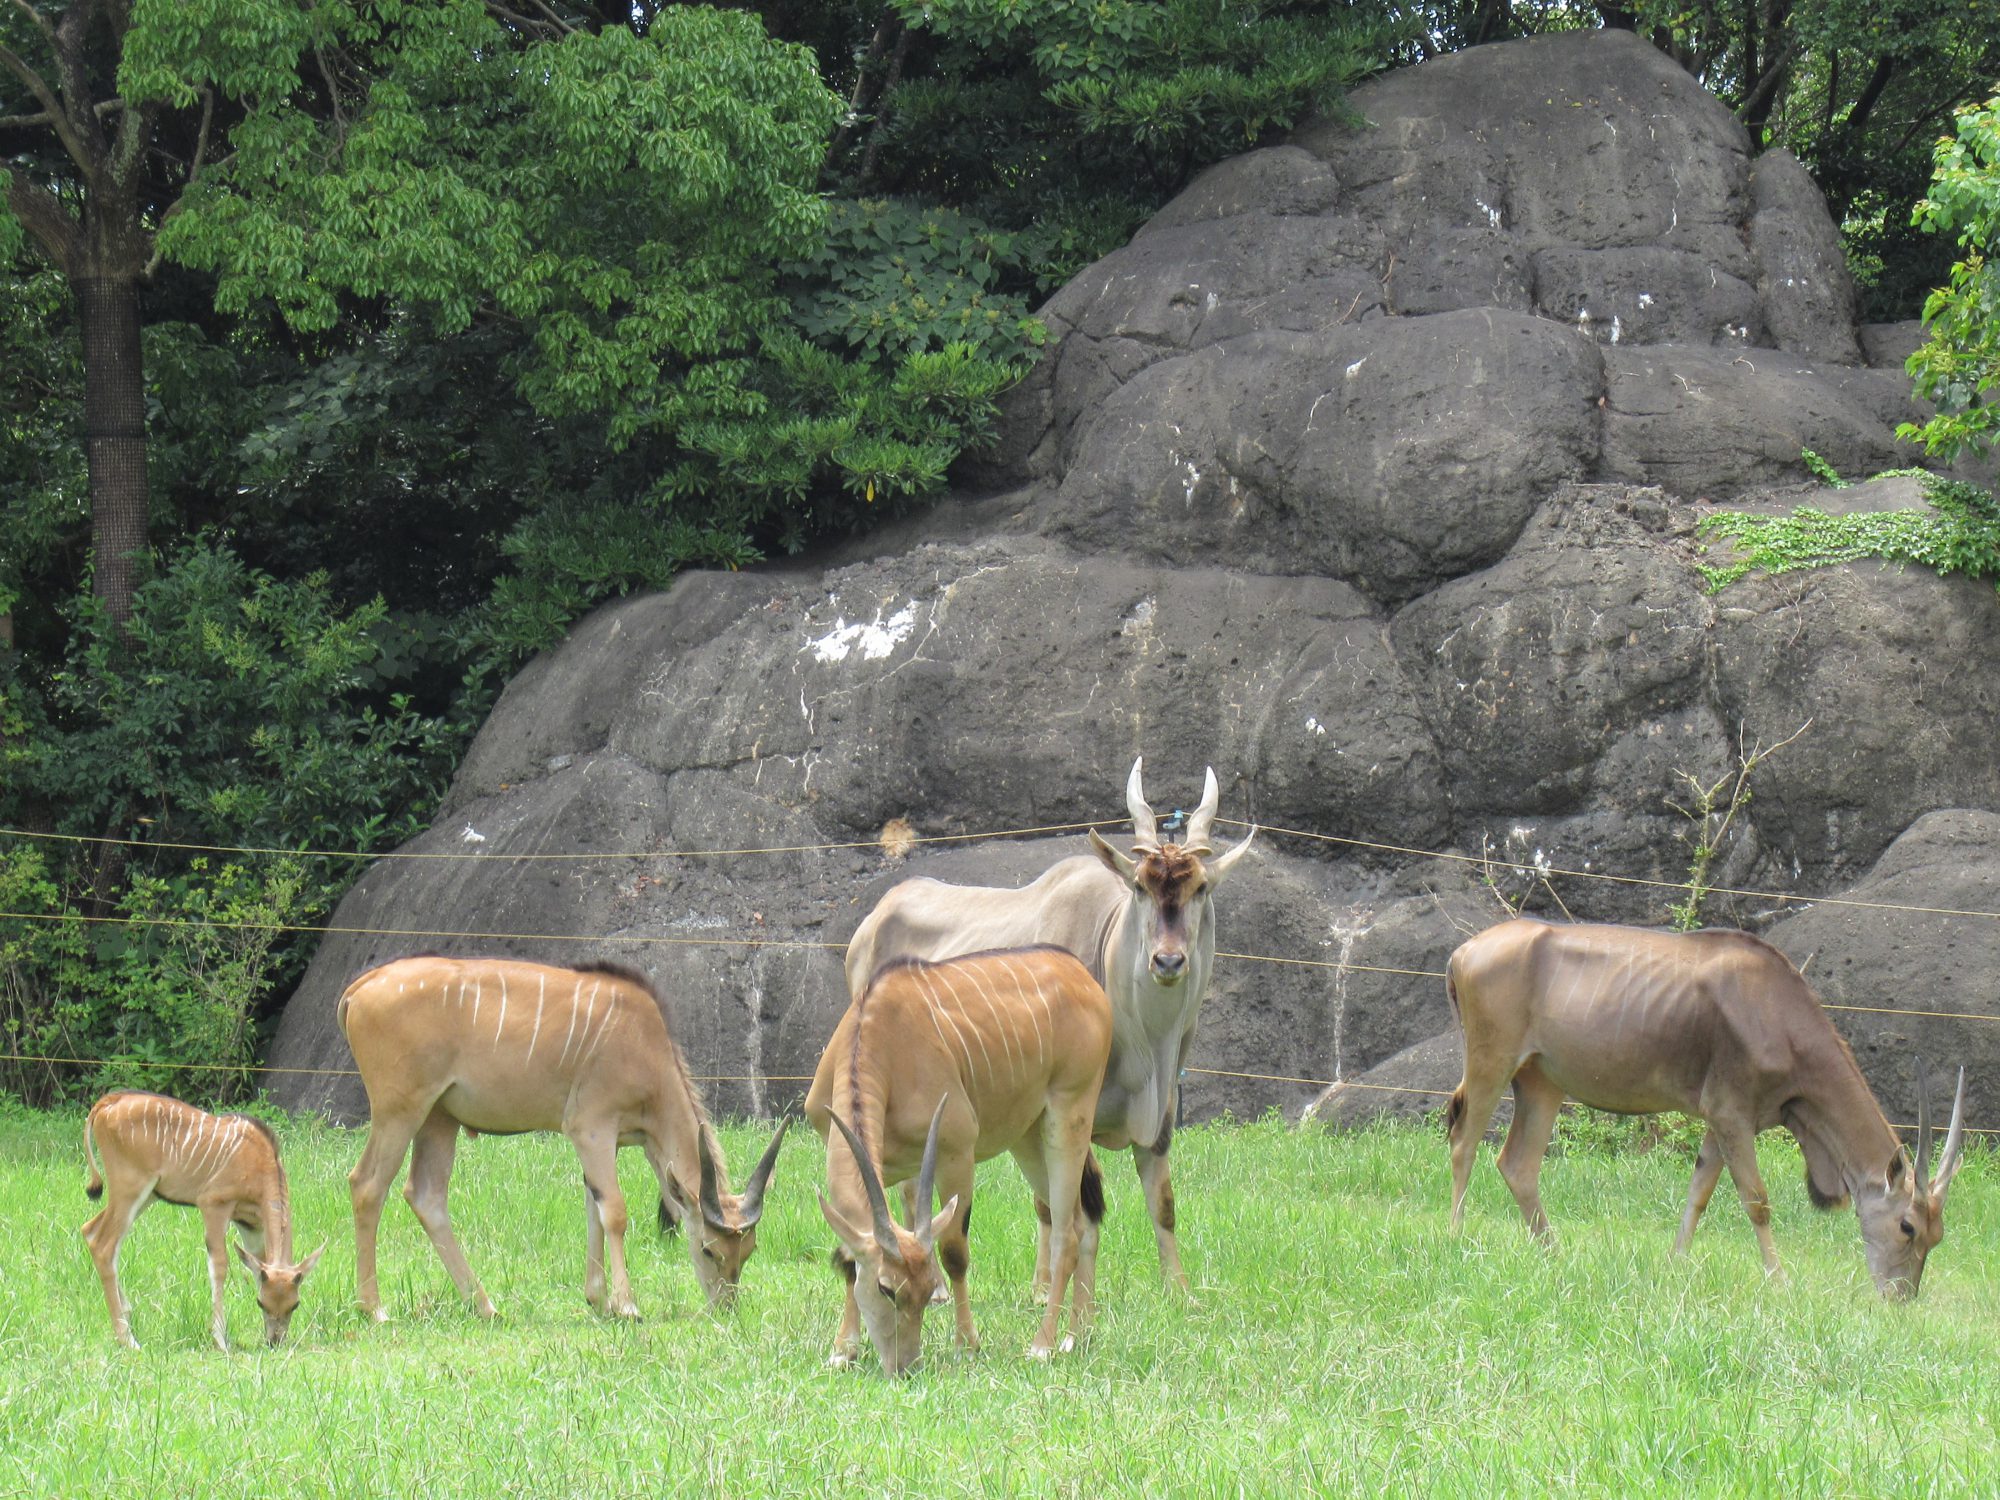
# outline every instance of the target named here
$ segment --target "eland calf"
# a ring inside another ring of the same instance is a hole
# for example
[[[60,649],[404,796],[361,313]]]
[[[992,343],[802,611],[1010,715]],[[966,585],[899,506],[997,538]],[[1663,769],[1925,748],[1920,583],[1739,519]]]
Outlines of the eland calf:
[[[729,1192],[718,1142],[657,998],[641,974],[608,963],[569,968],[507,960],[421,956],[390,962],[353,979],[338,1002],[336,1016],[356,1059],[370,1103],[370,1131],[363,1155],[349,1178],[355,1222],[359,1301],[372,1318],[383,1320],[375,1271],[380,1208],[407,1151],[411,1164],[405,1194],[460,1292],[483,1318],[494,1311],[455,1239],[446,1204],[458,1132],[501,1134],[559,1130],[572,1142],[582,1163],[587,1218],[586,1297],[592,1307],[637,1318],[623,1251],[627,1214],[615,1167],[618,1147],[641,1145],[659,1183],[663,1222],[687,1216],[689,1257],[711,1305],[728,1305],[755,1244],[755,1231],[785,1126],[782,1122],[740,1197]]]
[[[1753,1143],[1758,1132],[1782,1124],[1805,1153],[1809,1197],[1821,1209],[1854,1202],[1871,1274],[1883,1296],[1900,1298],[1917,1293],[1928,1252],[1942,1239],[1945,1198],[1962,1157],[1965,1078],[1962,1068],[1944,1151],[1932,1176],[1928,1089],[1919,1063],[1919,1151],[1915,1164],[1886,1120],[1851,1053],[1800,974],[1779,950],[1750,934],[1718,929],[1683,933],[1594,924],[1559,926],[1517,918],[1488,929],[1458,947],[1448,963],[1447,992],[1464,1037],[1464,1075],[1446,1110],[1453,1180],[1451,1226],[1458,1229],[1475,1149],[1503,1089],[1512,1084],[1516,1110],[1497,1164],[1536,1237],[1550,1233],[1538,1190],[1539,1169],[1564,1096],[1616,1113],[1686,1112],[1706,1122],[1675,1247],[1683,1253],[1725,1165],[1753,1224],[1768,1273],[1781,1272]]]
[[[1095,1250],[1104,1201],[1089,1141],[1114,1026],[1110,1001],[1082,964],[1068,951],[1044,946],[973,954],[939,964],[906,959],[885,967],[846,1012],[820,1060],[805,1106],[806,1117],[828,1142],[828,1192],[821,1210],[840,1241],[834,1256],[848,1288],[830,1363],[850,1366],[859,1354],[859,1326],[865,1324],[886,1374],[905,1374],[921,1355],[921,1322],[936,1287],[933,1248],[950,1282],[960,1345],[978,1348],[966,1282],[975,1163],[1008,1150],[1051,1213],[1055,1263],[1049,1305],[1028,1353],[1039,1358],[1054,1353],[1061,1303],[1074,1277],[1069,1344],[1088,1329],[1093,1309]],[[884,1188],[915,1177],[908,1229],[894,1223]],[[932,1216],[934,1186],[948,1201]]]
[[[88,1176],[85,1193],[105,1206],[80,1229],[102,1283],[117,1342],[136,1350],[130,1327],[130,1309],[116,1270],[121,1245],[139,1214],[154,1200],[198,1208],[203,1222],[212,1291],[211,1335],[219,1350],[228,1351],[223,1299],[228,1268],[226,1231],[232,1222],[238,1229],[237,1254],[254,1279],[268,1343],[275,1346],[285,1338],[305,1278],[319,1262],[325,1245],[294,1264],[288,1191],[275,1136],[264,1123],[236,1114],[217,1116],[165,1095],[120,1089],[96,1101],[83,1126]]]
[[[1136,836],[1130,857],[1091,831],[1092,854],[1067,858],[1019,889],[959,886],[919,877],[894,886],[862,922],[847,949],[845,965],[851,1000],[858,1001],[881,968],[901,958],[940,960],[981,950],[1048,944],[1075,953],[1109,996],[1115,1018],[1111,1052],[1096,1109],[1093,1140],[1108,1149],[1131,1147],[1155,1232],[1162,1276],[1169,1285],[1187,1289],[1175,1238],[1176,1212],[1168,1162],[1179,1088],[1212,972],[1216,941],[1212,894],[1249,849],[1256,830],[1219,855],[1210,846],[1210,830],[1220,802],[1215,774],[1207,770],[1202,800],[1187,819],[1183,843],[1162,839],[1156,816],[1144,797],[1141,758],[1133,763],[1125,793]],[[1048,1204],[1037,1202],[1043,1223],[1036,1275],[1038,1288],[1048,1283]]]

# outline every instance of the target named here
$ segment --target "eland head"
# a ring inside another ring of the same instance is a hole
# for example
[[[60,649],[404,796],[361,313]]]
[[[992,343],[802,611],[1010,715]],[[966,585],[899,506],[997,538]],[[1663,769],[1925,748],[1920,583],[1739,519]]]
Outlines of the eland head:
[[[756,1248],[756,1228],[763,1212],[764,1197],[791,1117],[784,1117],[739,1196],[720,1189],[724,1176],[718,1165],[705,1128],[696,1136],[700,1178],[696,1214],[692,1215],[688,1238],[689,1253],[698,1279],[712,1307],[726,1309],[734,1305],[742,1270]]]
[[[859,1138],[838,1114],[830,1115],[849,1148],[871,1209],[871,1223],[855,1224],[821,1193],[821,1211],[851,1258],[855,1304],[886,1375],[907,1375],[921,1359],[923,1318],[940,1283],[933,1251],[935,1240],[959,1209],[956,1195],[934,1216],[928,1215],[935,1184],[939,1127],[945,1103],[941,1098],[930,1124],[915,1191],[920,1222],[914,1231],[894,1223],[879,1172]]]
[[[1944,1203],[1960,1164],[1964,1145],[1963,1116],[1966,1087],[1965,1069],[1960,1067],[1952,1113],[1943,1150],[1933,1177],[1931,1161],[1933,1141],[1928,1079],[1922,1058],[1917,1059],[1918,1106],[1918,1152],[1913,1167],[1906,1149],[1896,1153],[1882,1177],[1863,1184],[1854,1192],[1854,1205],[1860,1222],[1867,1265],[1880,1293],[1889,1299],[1904,1300],[1918,1293],[1928,1253],[1942,1240]]]
[[[1125,882],[1135,897],[1147,979],[1163,987],[1175,987],[1188,977],[1193,956],[1213,948],[1211,895],[1250,846],[1255,832],[1218,856],[1210,845],[1210,830],[1220,798],[1212,767],[1206,771],[1203,799],[1187,820],[1183,842],[1162,842],[1155,814],[1143,797],[1142,758],[1135,760],[1127,785],[1127,801],[1135,832],[1133,856],[1122,854],[1092,829],[1089,838],[1098,858]]]

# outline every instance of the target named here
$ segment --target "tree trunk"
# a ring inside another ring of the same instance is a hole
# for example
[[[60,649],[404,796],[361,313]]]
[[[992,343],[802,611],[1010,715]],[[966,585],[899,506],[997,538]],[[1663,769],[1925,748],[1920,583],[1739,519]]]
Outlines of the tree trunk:
[[[94,547],[94,592],[119,627],[130,618],[134,593],[145,559],[149,505],[145,424],[145,398],[137,276],[78,276],[72,281],[79,312],[85,379],[85,424]]]

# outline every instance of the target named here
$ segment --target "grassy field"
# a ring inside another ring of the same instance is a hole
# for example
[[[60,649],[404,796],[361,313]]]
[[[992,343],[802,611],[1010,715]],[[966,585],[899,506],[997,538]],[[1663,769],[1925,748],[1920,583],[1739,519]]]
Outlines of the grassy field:
[[[1447,1163],[1434,1131],[1295,1135],[1273,1123],[1191,1129],[1175,1141],[1183,1252],[1199,1291],[1192,1306],[1158,1288],[1150,1231],[1128,1162],[1111,1161],[1097,1331],[1079,1352],[1043,1366],[1020,1357],[1037,1317],[1027,1298],[1033,1216],[1010,1162],[982,1168],[971,1285],[986,1352],[961,1358],[940,1311],[927,1322],[928,1364],[903,1383],[824,1365],[840,1302],[815,1199],[823,1152],[809,1132],[786,1147],[738,1312],[720,1320],[703,1311],[683,1248],[634,1229],[630,1250],[642,1325],[601,1321],[582,1302],[583,1213],[575,1160],[559,1139],[481,1139],[462,1146],[454,1194],[460,1236],[502,1314],[490,1327],[465,1312],[411,1214],[393,1199],[383,1222],[383,1290],[396,1322],[372,1328],[355,1311],[345,1185],[361,1136],[302,1123],[283,1132],[302,1249],[333,1241],[284,1348],[219,1354],[206,1344],[207,1293],[197,1219],[160,1205],[141,1218],[123,1258],[141,1353],[118,1351],[76,1227],[89,1215],[76,1117],[0,1118],[0,1494],[31,1496],[873,1494],[1893,1495],[1991,1494],[2000,1488],[2000,1177],[1989,1153],[1967,1161],[1919,1303],[1885,1307],[1869,1289],[1852,1212],[1813,1214],[1789,1140],[1767,1135],[1764,1155],[1789,1282],[1765,1284],[1749,1228],[1725,1181],[1686,1263],[1667,1255],[1687,1170],[1678,1154],[1551,1156],[1544,1193],[1562,1245],[1550,1255],[1532,1248],[1488,1156],[1476,1172],[1465,1237],[1446,1236]],[[232,1339],[248,1346],[261,1326],[242,1273],[230,1287]],[[724,1137],[740,1172],[764,1133],[731,1129]],[[623,1153],[633,1201],[651,1204],[639,1153]]]

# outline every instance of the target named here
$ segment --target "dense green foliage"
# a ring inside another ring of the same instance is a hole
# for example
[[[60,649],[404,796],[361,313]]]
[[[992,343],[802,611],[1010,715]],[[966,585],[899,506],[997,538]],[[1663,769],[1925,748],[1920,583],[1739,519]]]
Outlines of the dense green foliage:
[[[618,1326],[591,1315],[581,1297],[583,1215],[569,1145],[556,1138],[481,1139],[461,1146],[451,1206],[461,1241],[501,1311],[492,1325],[466,1314],[412,1214],[394,1200],[383,1220],[382,1268],[391,1324],[368,1327],[356,1310],[345,1176],[360,1152],[359,1134],[280,1123],[302,1250],[332,1239],[283,1348],[219,1356],[206,1343],[208,1293],[192,1216],[157,1206],[139,1219],[120,1261],[141,1353],[119,1351],[75,1227],[87,1214],[76,1116],[14,1118],[0,1139],[0,1206],[13,1230],[0,1289],[0,1400],[9,1414],[0,1491],[28,1494],[493,1495],[1291,1495],[1984,1495],[1998,1466],[2000,1209],[1992,1156],[1975,1148],[1953,1190],[1947,1231],[1915,1304],[1884,1306],[1869,1288],[1853,1214],[1809,1209],[1797,1150],[1775,1133],[1761,1151],[1787,1283],[1766,1283],[1744,1213],[1725,1181],[1684,1262],[1669,1255],[1689,1162],[1683,1151],[1552,1156],[1543,1179],[1558,1248],[1535,1248],[1484,1150],[1459,1239],[1445,1231],[1449,1169],[1434,1129],[1292,1133],[1275,1124],[1190,1129],[1175,1139],[1182,1244],[1198,1300],[1164,1293],[1138,1188],[1123,1161],[1110,1166],[1096,1331],[1080,1350],[1043,1364],[1021,1357],[1039,1314],[1027,1296],[1034,1220],[1017,1168],[1003,1158],[980,1169],[969,1276],[984,1352],[955,1353],[945,1309],[926,1319],[927,1366],[903,1382],[825,1366],[841,1299],[815,1197],[825,1157],[810,1135],[786,1144],[735,1314],[705,1314],[682,1245],[633,1228],[629,1255],[644,1323]],[[259,1325],[241,1272],[227,1291],[232,1339],[248,1343]],[[766,1135],[756,1127],[723,1132],[738,1172]],[[643,1202],[644,1166],[626,1151],[623,1185]]]
[[[1993,258],[2000,255],[2000,94],[1980,106],[1959,113],[1956,136],[1937,143],[1935,175],[1928,196],[1917,206],[1916,222],[1956,246],[1961,256],[1952,266],[1948,283],[1932,292],[1923,310],[1929,338],[1908,361],[1919,394],[1936,403],[1936,414],[1923,425],[1899,428],[1899,435],[1922,440],[1929,454],[1947,462],[1966,452],[1990,453],[2000,432],[2000,263]]]
[[[189,1061],[222,1071],[164,1081],[206,1097],[240,1094],[257,1040],[257,1003],[306,956],[281,929],[321,919],[353,875],[352,861],[275,857],[213,858],[202,847],[369,849],[408,837],[448,768],[455,737],[396,691],[374,704],[366,688],[383,661],[381,603],[341,612],[319,574],[288,583],[251,571],[226,550],[195,545],[140,589],[129,626],[113,629],[94,602],[83,605],[69,656],[39,694],[0,690],[0,713],[40,709],[45,719],[0,721],[0,765],[13,809],[42,798],[48,832],[91,842],[0,841],[0,913],[0,977],[0,1050],[28,1055]],[[29,1099],[136,1077],[119,1064],[88,1072],[0,1062],[0,1077]],[[105,828],[132,831],[136,845],[94,842]]]

